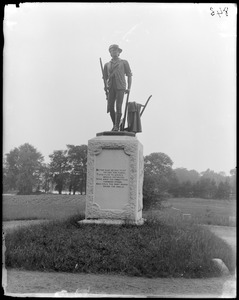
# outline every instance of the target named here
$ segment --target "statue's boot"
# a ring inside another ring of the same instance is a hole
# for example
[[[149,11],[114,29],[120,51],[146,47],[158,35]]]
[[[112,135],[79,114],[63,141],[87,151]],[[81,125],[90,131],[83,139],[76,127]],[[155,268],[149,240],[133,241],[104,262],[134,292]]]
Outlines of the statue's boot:
[[[119,126],[122,114],[123,113],[117,113],[116,111],[115,118],[115,124],[113,128],[113,131],[119,131]]]

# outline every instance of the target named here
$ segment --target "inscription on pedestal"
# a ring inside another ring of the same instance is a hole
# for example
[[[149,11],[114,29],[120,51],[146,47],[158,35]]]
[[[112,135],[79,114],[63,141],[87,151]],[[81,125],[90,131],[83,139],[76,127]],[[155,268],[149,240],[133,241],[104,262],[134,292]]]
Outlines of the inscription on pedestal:
[[[129,156],[125,153],[123,149],[102,149],[102,152],[96,156],[95,179],[95,197],[94,202],[98,204],[103,210],[105,208],[110,209],[123,209],[129,200]]]
[[[128,181],[127,170],[125,169],[96,169],[96,185],[101,186],[104,188],[116,188],[120,189],[125,188],[128,186]]]

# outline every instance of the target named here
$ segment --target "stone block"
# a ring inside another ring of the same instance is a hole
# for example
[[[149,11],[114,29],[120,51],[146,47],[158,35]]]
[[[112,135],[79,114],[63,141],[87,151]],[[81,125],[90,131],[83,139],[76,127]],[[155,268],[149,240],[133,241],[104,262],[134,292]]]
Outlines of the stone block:
[[[217,258],[213,258],[212,260],[215,265],[218,269],[220,273],[220,274],[225,275],[229,275],[230,273],[227,267],[223,261],[221,259]]]
[[[87,175],[86,212],[85,213],[86,220],[124,220],[131,223],[138,224],[142,224],[143,192],[143,177],[144,169],[143,146],[134,135],[110,134],[98,134],[95,138],[88,140]]]

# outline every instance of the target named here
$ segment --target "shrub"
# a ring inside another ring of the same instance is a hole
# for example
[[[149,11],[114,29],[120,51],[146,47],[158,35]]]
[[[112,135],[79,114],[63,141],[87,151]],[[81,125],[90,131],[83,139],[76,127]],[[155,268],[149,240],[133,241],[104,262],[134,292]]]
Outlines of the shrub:
[[[157,209],[161,210],[163,207],[164,202],[169,198],[169,194],[166,191],[158,189],[157,185],[152,178],[148,177],[146,177],[145,179],[144,177],[143,192],[143,208],[144,210]]]

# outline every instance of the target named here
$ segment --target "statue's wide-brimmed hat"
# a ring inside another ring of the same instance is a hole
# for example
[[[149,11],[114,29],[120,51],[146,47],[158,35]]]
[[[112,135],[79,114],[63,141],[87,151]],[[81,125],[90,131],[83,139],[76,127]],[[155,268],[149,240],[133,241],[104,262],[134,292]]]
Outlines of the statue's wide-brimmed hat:
[[[117,49],[121,54],[122,50],[117,44],[114,44],[110,46],[109,49],[109,51],[110,53],[111,49]]]

